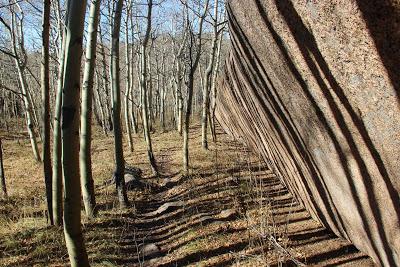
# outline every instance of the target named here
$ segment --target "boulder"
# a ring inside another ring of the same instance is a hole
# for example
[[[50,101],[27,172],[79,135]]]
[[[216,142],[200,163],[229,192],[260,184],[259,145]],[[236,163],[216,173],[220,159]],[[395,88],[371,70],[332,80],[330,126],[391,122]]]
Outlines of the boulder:
[[[377,264],[388,266],[400,266],[400,203],[399,199],[400,183],[400,133],[399,80],[400,39],[399,22],[400,6],[396,0],[346,1],[234,0],[226,2],[232,46],[218,89],[216,117],[223,129],[262,155],[278,176],[285,180],[288,188],[316,219],[340,236],[348,239],[358,248],[372,257]]]

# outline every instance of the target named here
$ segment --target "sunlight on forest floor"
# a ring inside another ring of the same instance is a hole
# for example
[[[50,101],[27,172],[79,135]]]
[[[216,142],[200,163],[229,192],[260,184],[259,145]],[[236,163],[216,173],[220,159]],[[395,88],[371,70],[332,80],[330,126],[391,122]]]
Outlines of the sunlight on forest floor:
[[[127,166],[141,168],[143,175],[127,193],[132,205],[129,209],[119,210],[114,186],[105,184],[112,176],[114,165],[112,136],[105,136],[98,130],[94,133],[92,150],[93,171],[96,187],[96,197],[99,213],[96,219],[88,221],[82,212],[84,234],[89,256],[92,266],[181,266],[185,265],[204,266],[255,266],[274,265],[294,259],[307,264],[349,264],[361,266],[371,266],[371,260],[346,241],[337,238],[310,217],[308,213],[293,197],[261,160],[219,130],[217,143],[210,142],[210,151],[202,151],[199,125],[194,125],[191,129],[190,156],[192,171],[188,177],[181,175],[181,137],[174,131],[163,133],[157,131],[152,135],[155,155],[161,173],[160,177],[152,177],[145,152],[145,144],[140,135],[134,137],[135,151],[130,153],[125,142],[125,158]],[[65,248],[62,229],[48,227],[45,218],[45,199],[41,165],[34,162],[27,138],[19,141],[4,135],[5,171],[10,198],[0,202],[0,266],[63,266],[68,264],[68,255]],[[160,250],[148,255],[142,247],[153,244]]]

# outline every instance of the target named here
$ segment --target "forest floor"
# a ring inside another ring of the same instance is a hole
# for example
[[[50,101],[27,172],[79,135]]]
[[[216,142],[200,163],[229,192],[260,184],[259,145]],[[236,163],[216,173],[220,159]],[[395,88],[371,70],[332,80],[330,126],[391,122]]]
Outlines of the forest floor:
[[[113,176],[113,138],[102,134],[98,130],[94,133],[92,158],[98,208],[98,218],[89,221],[82,214],[85,239],[91,266],[265,266],[294,265],[301,263],[309,265],[328,266],[346,265],[357,266],[373,266],[372,260],[348,242],[335,236],[320,224],[312,219],[309,214],[293,197],[280,181],[257,156],[219,130],[217,143],[210,142],[210,150],[201,150],[199,125],[193,125],[190,132],[190,158],[192,170],[189,176],[181,175],[181,137],[174,131],[163,133],[157,132],[152,136],[155,154],[161,173],[160,177],[151,176],[147,160],[144,142],[140,135],[134,138],[135,151],[130,154],[125,143],[125,158],[128,166],[140,168],[142,172],[141,178],[131,180],[128,193],[131,208],[119,210],[114,186],[106,183]],[[10,196],[7,200],[0,200],[0,266],[63,266],[68,264],[68,256],[65,248],[62,229],[47,226],[45,217],[44,190],[41,165],[34,162],[29,143],[23,134],[7,135],[0,132],[4,141],[5,172]]]

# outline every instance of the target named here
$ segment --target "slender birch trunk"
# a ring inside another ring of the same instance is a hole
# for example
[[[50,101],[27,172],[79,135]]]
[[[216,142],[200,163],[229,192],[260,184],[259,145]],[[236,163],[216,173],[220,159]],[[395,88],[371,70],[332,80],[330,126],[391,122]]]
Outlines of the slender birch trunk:
[[[3,198],[5,198],[7,197],[7,193],[5,177],[3,162],[3,150],[2,141],[0,137],[0,190]]]
[[[165,48],[163,52],[162,63],[162,75],[158,75],[161,76],[162,76],[162,81],[160,91],[160,122],[163,133],[165,130],[165,104],[166,86],[165,77],[166,73],[165,58],[166,53]]]
[[[21,12],[18,17],[18,23],[17,20],[17,16],[14,11],[12,11],[11,22],[11,26],[5,23],[5,21],[1,20],[2,24],[6,27],[9,32],[10,37],[11,41],[11,51],[13,51],[13,56],[16,68],[18,73],[19,83],[20,88],[23,96],[23,100],[25,108],[25,112],[27,128],[34,156],[36,161],[40,162],[41,158],[39,152],[34,129],[35,124],[33,114],[33,107],[30,96],[29,91],[28,84],[26,80],[26,76],[25,72],[26,68],[26,54],[24,45],[23,26],[24,14]],[[16,5],[19,7],[19,4]]]
[[[17,61],[15,65],[18,65],[18,74],[22,92],[25,106],[26,116],[27,128],[32,148],[36,161],[40,162],[41,160],[38,147],[35,133],[34,128],[34,124],[32,112],[32,104],[29,97],[28,92],[28,86],[26,80],[24,69]]]
[[[181,57],[183,56],[184,48],[186,42],[188,37],[188,32],[185,30],[182,42],[177,53],[174,57],[176,64],[175,92],[176,96],[176,123],[177,129],[179,134],[182,135],[183,121],[183,105],[182,84],[183,77],[182,72],[182,61]],[[184,26],[187,27],[187,25]]]
[[[148,4],[147,19],[147,27],[145,35],[141,47],[141,54],[140,59],[141,63],[140,69],[141,73],[140,78],[140,84],[142,92],[142,119],[144,132],[145,140],[147,144],[147,151],[148,157],[151,167],[153,174],[158,174],[156,163],[153,153],[151,138],[150,134],[148,109],[147,86],[147,57],[146,59],[147,53],[146,53],[148,42],[150,37],[152,18],[151,19],[152,13],[153,1],[149,0],[147,6]]]
[[[101,47],[100,53],[102,57],[101,59],[102,63],[102,69],[103,85],[105,93],[105,98],[104,100],[106,113],[107,117],[108,127],[108,131],[112,131],[113,127],[111,111],[109,103],[109,83],[107,70],[106,57],[105,46],[103,40],[101,22],[99,25],[99,31]]]
[[[190,63],[187,83],[187,102],[186,109],[184,130],[183,139],[183,169],[186,174],[190,173],[189,172],[189,133],[190,117],[192,109],[193,88],[194,80],[194,75],[196,71],[200,58],[202,45],[202,34],[204,21],[208,10],[209,0],[206,0],[203,12],[199,18],[198,27],[198,32],[195,37],[195,35],[192,28],[189,26],[187,30],[190,31],[189,42],[189,49],[188,53],[190,58],[189,61]],[[186,19],[188,20],[188,14]],[[187,5],[186,3],[186,8],[188,8]],[[188,26],[190,24],[188,21]]]
[[[131,122],[132,130],[135,135],[138,133],[138,118],[137,113],[134,112],[138,110],[138,108],[134,106],[136,105],[134,101],[135,99],[134,87],[135,83],[134,81],[135,79],[135,72],[133,64],[133,59],[135,58],[135,54],[137,54],[137,49],[134,49],[133,42],[130,51],[131,64],[130,71],[130,76],[131,86],[130,90],[132,99],[131,104],[130,116]],[[132,40],[134,40],[135,32],[136,28],[138,27],[138,23],[134,24],[134,20],[133,19],[134,17],[132,13],[133,12],[131,9],[131,13],[129,17],[130,25],[131,25],[130,29],[130,33]],[[138,57],[136,61],[136,66],[138,66],[139,62]]]
[[[215,0],[214,13],[213,29],[214,35],[213,35],[211,51],[210,52],[208,65],[205,74],[204,84],[203,91],[202,116],[202,148],[207,150],[208,148],[207,132],[208,124],[208,120],[210,116],[210,95],[212,78],[212,74],[215,67],[215,60],[217,48],[218,36],[218,4],[219,4],[218,0]]]
[[[119,202],[121,208],[127,207],[129,204],[126,191],[124,176],[125,164],[124,159],[122,137],[122,133],[120,117],[121,111],[120,84],[119,54],[119,47],[120,29],[122,12],[123,0],[118,0],[115,11],[112,35],[111,62],[111,73],[113,104],[113,116],[115,155],[115,163],[116,167],[115,172],[115,179]]]
[[[64,64],[65,58],[64,54],[65,44],[65,31],[62,25],[60,2],[57,0],[56,3],[56,12],[58,24],[58,38],[60,39],[60,43],[58,51],[59,66],[58,67],[58,77],[56,95],[56,101],[54,110],[53,127],[53,149],[52,172],[52,205],[54,221],[54,224],[59,226],[62,225],[62,160],[61,162],[62,154],[61,131],[60,121],[61,122],[62,93],[64,73]]]
[[[217,77],[218,75],[221,58],[221,50],[223,35],[223,31],[221,31],[220,34],[218,41],[218,45],[216,65],[214,71],[212,81],[212,98],[210,112],[210,126],[212,134],[213,142],[216,142],[217,140],[216,128],[215,123],[215,112],[216,106],[217,88],[217,84],[216,86],[217,81]]]
[[[42,107],[43,139],[43,148],[42,152],[44,177],[46,193],[48,216],[50,223],[50,225],[54,225],[52,205],[52,168],[51,163],[50,140],[50,93],[49,59],[49,45],[50,23],[50,0],[43,0],[42,37],[42,51],[41,74]]]
[[[129,18],[131,10],[131,3],[130,1],[127,10],[127,16],[125,22],[125,38],[126,48],[125,52],[126,74],[125,98],[124,105],[124,110],[126,129],[128,137],[128,140],[130,152],[133,152],[133,148],[132,129],[130,117],[130,106],[129,101],[130,103],[131,89],[131,63],[129,43]]]
[[[84,71],[82,92],[81,113],[81,125],[80,129],[81,133],[80,138],[80,174],[83,199],[86,215],[89,219],[95,216],[95,208],[96,204],[94,188],[94,183],[92,175],[91,144],[92,132],[91,126],[92,118],[92,109],[93,89],[96,59],[97,28],[98,28],[100,8],[101,0],[92,0],[90,5],[88,29],[88,37],[86,51],[86,55]]]
[[[100,90],[100,80],[99,76],[100,76],[96,68],[96,91],[97,99],[101,114],[102,127],[103,131],[104,134],[107,135],[107,124],[105,112]]]
[[[64,173],[64,183],[65,187],[64,202],[64,229],[65,239],[70,261],[72,267],[84,267],[89,266],[88,258],[83,238],[81,227],[81,198],[79,164],[79,122],[80,118],[79,113],[80,79],[83,33],[86,5],[86,1],[72,0],[68,0],[68,13],[66,19],[65,56],[62,114],[62,161]]]
[[[64,74],[65,53],[64,55],[65,47],[65,32],[62,25],[61,18],[61,12],[60,8],[59,1],[55,1],[58,3],[57,8],[59,34],[61,37],[59,53],[59,58],[58,81],[57,87],[55,109],[54,113],[53,126],[53,149],[52,172],[52,205],[54,221],[55,225],[61,226],[62,222],[62,209],[63,205],[62,200],[62,153],[61,130],[61,118],[62,100],[63,94],[62,94]]]

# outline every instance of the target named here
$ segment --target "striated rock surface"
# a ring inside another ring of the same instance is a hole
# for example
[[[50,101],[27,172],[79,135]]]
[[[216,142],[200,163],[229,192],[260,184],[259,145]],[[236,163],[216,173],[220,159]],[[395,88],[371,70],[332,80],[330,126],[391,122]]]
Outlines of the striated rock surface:
[[[337,234],[348,239],[374,259],[377,264],[388,266],[400,266],[399,192],[400,188],[400,111],[399,103],[400,92],[400,4],[398,0],[367,1],[357,0],[308,1],[292,0],[230,0],[227,4],[232,46],[232,50],[226,63],[224,77],[219,86],[217,112],[217,118],[225,131],[241,140],[263,156],[265,160],[314,217]]]

